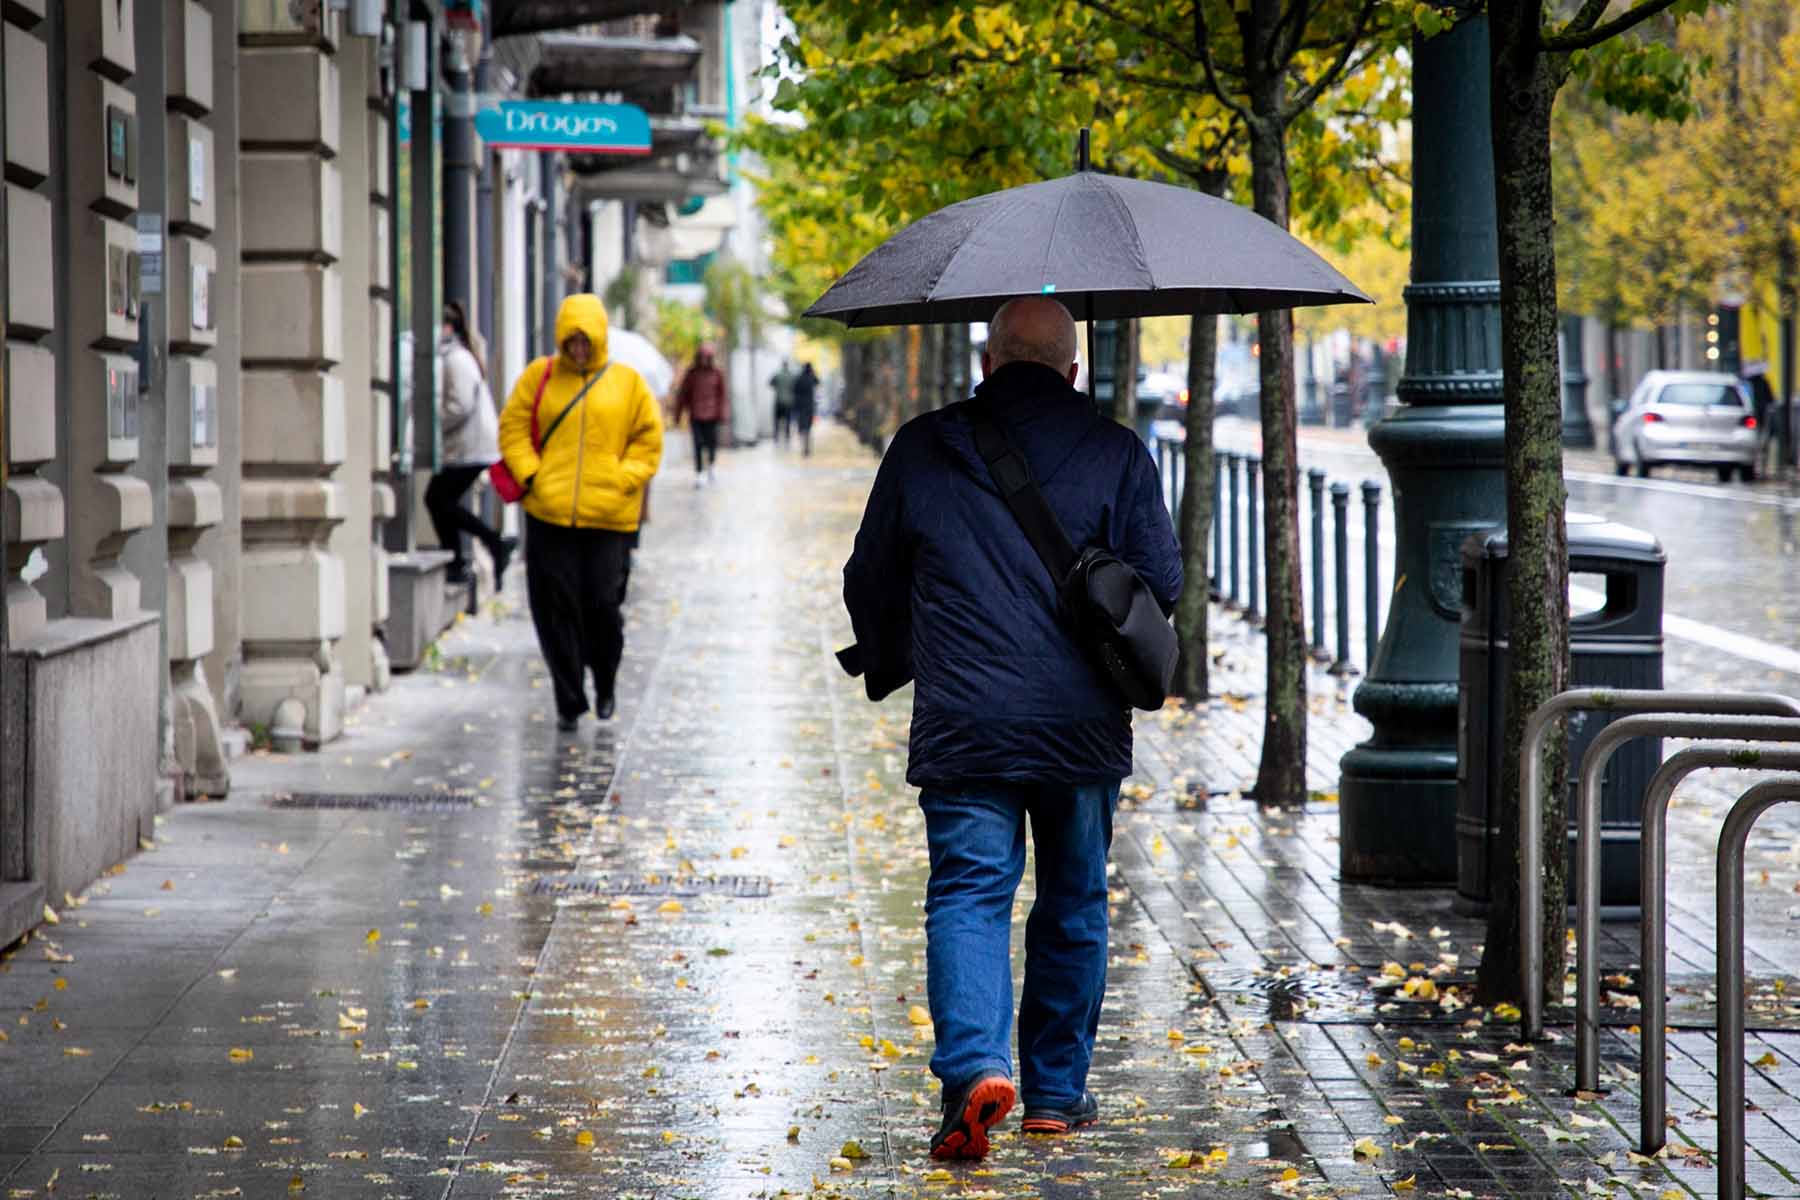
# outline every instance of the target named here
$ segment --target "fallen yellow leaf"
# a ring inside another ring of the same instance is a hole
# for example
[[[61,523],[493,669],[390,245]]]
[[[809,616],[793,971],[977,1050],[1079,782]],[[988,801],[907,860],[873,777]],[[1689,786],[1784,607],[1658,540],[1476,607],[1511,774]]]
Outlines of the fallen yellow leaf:
[[[912,1005],[908,1011],[908,1021],[915,1026],[928,1026],[932,1025],[932,1019],[927,1009],[919,1005]]]
[[[1416,1174],[1403,1179],[1393,1181],[1390,1185],[1395,1192],[1416,1190]]]
[[[228,1056],[231,1061],[238,1062],[250,1061],[254,1058],[254,1054],[251,1049],[242,1047],[234,1047],[229,1050]]]
[[[1381,1157],[1384,1153],[1383,1149],[1374,1142],[1372,1138],[1365,1137],[1356,1141],[1353,1146],[1353,1156],[1360,1160],[1365,1159],[1372,1160]]]
[[[380,941],[381,935],[379,929],[370,929],[365,937],[365,942],[370,945],[374,945]]]
[[[594,1146],[595,1142],[595,1137],[591,1131],[584,1129],[577,1132],[574,1139],[577,1145],[586,1148],[590,1148]]]

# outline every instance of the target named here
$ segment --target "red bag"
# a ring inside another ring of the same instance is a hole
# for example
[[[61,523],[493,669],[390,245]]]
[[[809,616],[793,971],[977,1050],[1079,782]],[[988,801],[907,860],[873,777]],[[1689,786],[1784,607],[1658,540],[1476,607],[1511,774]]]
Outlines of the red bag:
[[[526,495],[526,487],[516,480],[503,458],[488,467],[489,481],[498,497],[505,503],[516,503]],[[554,360],[550,360],[541,378],[535,394],[532,412],[532,442],[534,450],[541,449],[538,425],[538,411],[544,391],[554,367]]]

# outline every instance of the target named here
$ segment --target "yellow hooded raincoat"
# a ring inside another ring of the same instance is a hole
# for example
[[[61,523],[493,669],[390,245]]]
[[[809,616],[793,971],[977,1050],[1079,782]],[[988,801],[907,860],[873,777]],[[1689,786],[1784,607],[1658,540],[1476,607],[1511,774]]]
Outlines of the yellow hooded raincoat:
[[[565,298],[558,313],[555,336],[558,348],[578,330],[586,334],[594,349],[587,373],[577,371],[562,353],[530,363],[515,383],[499,421],[500,450],[513,476],[530,487],[522,503],[531,517],[560,526],[630,533],[639,528],[645,487],[659,468],[664,433],[658,405],[640,374],[624,363],[608,363],[608,320],[601,300],[590,293]],[[540,448],[532,445],[532,411],[537,405],[539,431],[545,431],[595,373],[607,370]],[[536,394],[546,371],[552,373],[539,401]]]

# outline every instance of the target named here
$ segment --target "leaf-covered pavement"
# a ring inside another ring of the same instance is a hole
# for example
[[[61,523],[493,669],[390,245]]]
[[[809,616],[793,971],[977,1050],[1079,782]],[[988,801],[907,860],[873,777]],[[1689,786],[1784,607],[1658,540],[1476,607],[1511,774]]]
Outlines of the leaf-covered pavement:
[[[1022,1138],[1008,1121],[984,1165],[940,1167],[924,1155],[939,1103],[924,1005],[922,818],[904,781],[906,699],[871,707],[828,655],[847,635],[837,583],[873,463],[834,429],[807,464],[763,449],[731,456],[715,489],[691,492],[679,461],[664,478],[635,574],[619,719],[559,737],[520,594],[456,629],[438,662],[362,708],[345,738],[312,755],[240,761],[230,801],[168,813],[150,848],[79,897],[58,898],[57,920],[0,961],[0,1196],[823,1197],[1495,1196],[1708,1194],[1713,1175],[1704,1153],[1635,1163],[1630,977],[1616,983],[1608,1096],[1569,1097],[1568,1040],[1519,1047],[1514,1025],[1467,1002],[1481,931],[1437,892],[1380,892],[1335,882],[1334,760],[1367,730],[1328,677],[1317,678],[1312,771],[1321,795],[1305,812],[1261,814],[1233,793],[1255,768],[1257,641],[1221,618],[1220,699],[1202,715],[1172,710],[1140,720],[1139,761],[1117,821],[1109,992],[1093,1080],[1103,1119],[1074,1138]],[[1713,1146],[1705,974],[1711,967],[1704,841],[1709,800],[1701,792],[1676,818],[1674,1098],[1676,1147]],[[1792,1027],[1794,835],[1779,825],[1757,844],[1753,940],[1759,1027]],[[1753,1036],[1753,1182],[1772,1195],[1800,1195],[1794,1033]],[[1609,926],[1608,962],[1631,963],[1634,929]]]

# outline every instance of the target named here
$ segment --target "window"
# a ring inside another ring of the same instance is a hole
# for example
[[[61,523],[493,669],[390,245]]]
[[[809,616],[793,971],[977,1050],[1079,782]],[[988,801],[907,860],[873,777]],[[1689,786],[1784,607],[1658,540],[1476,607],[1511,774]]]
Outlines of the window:
[[[1690,407],[1704,407],[1712,405],[1727,405],[1744,408],[1744,400],[1737,387],[1731,384],[1693,383],[1678,383],[1665,386],[1655,400],[1657,404]]]

